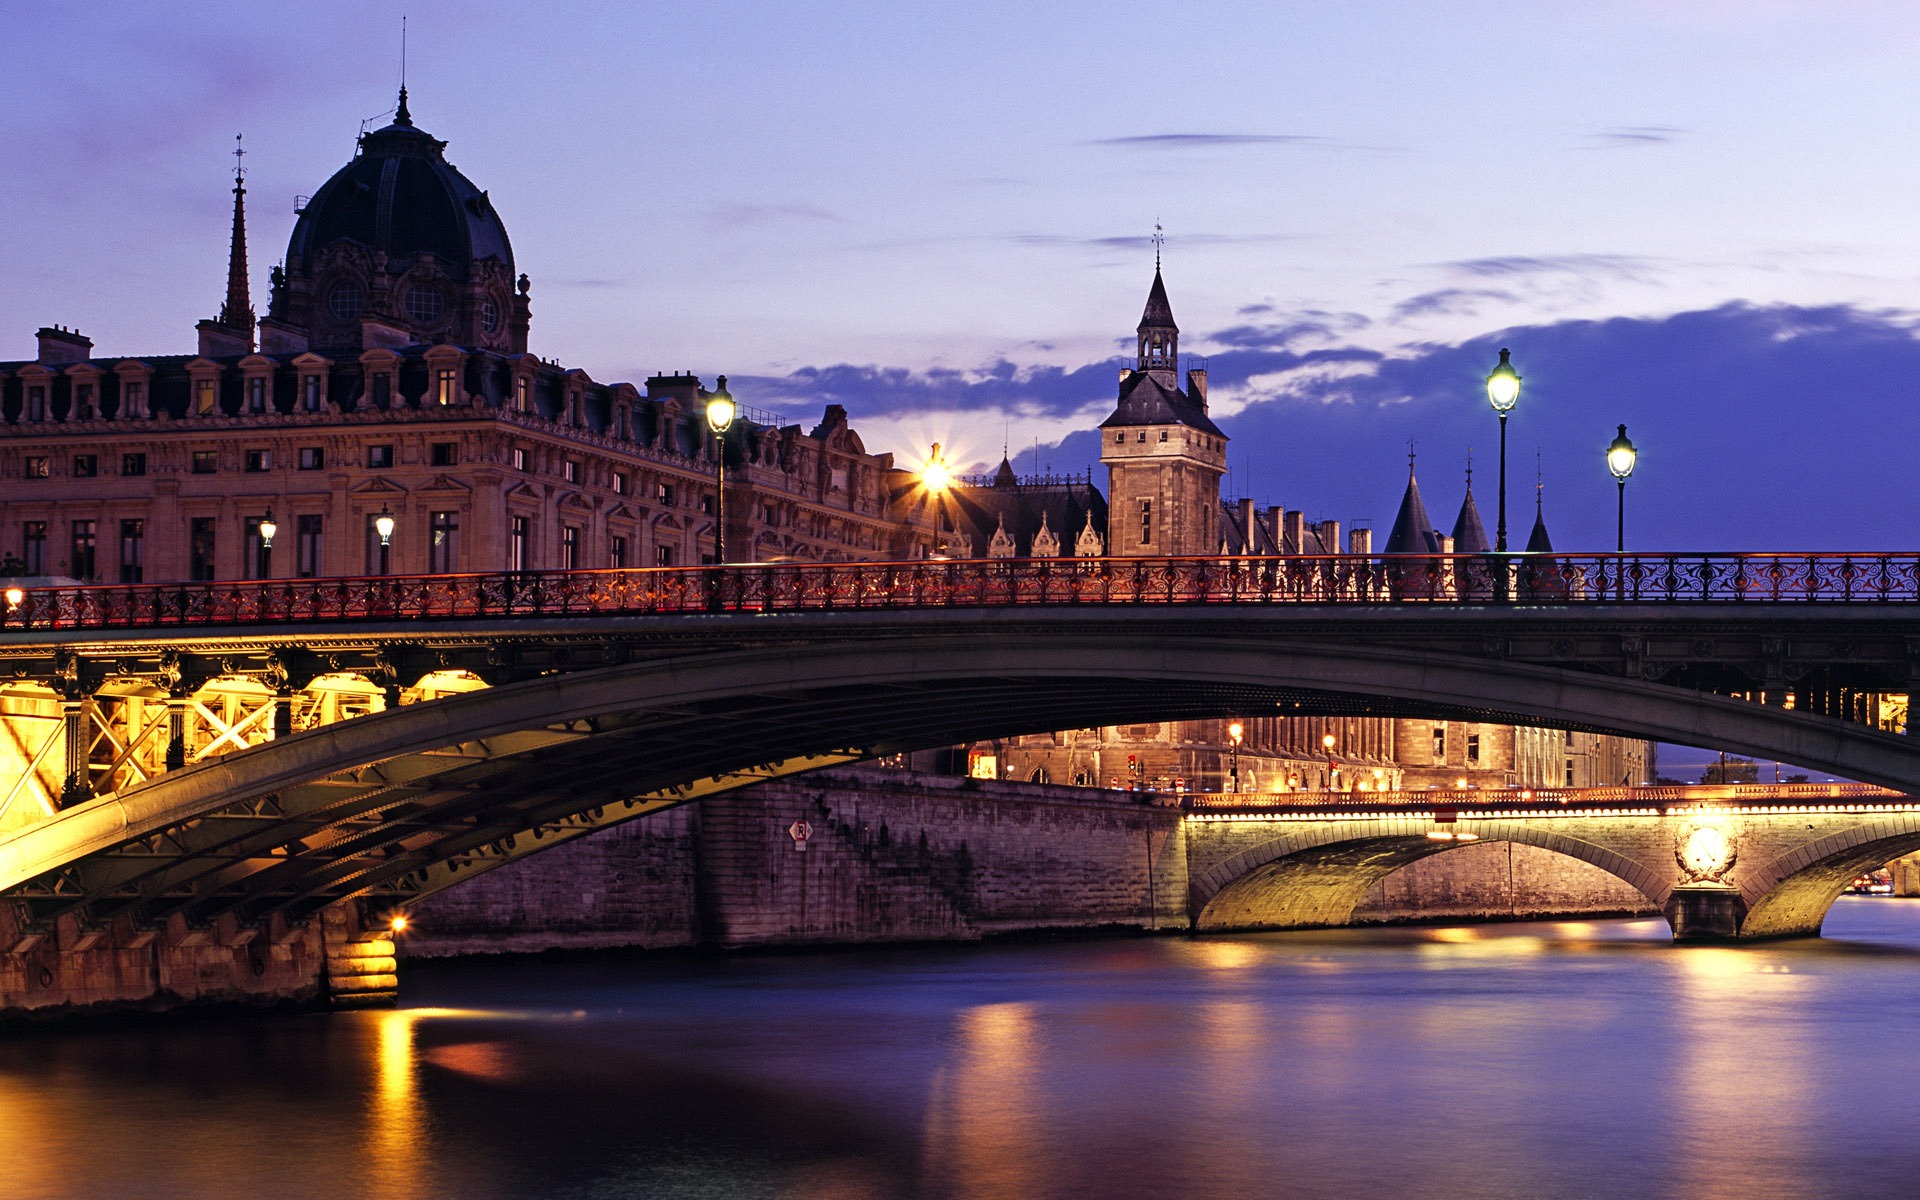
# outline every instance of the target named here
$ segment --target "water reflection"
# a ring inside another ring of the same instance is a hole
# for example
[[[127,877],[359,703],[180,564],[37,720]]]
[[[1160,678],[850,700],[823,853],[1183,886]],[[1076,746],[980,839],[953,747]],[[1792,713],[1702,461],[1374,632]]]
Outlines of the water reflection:
[[[822,1200],[1034,1200],[1086,1196],[1739,1197],[1904,1194],[1920,1169],[1919,1129],[1920,905],[1888,901],[1849,906],[1829,921],[1830,943],[1749,947],[1672,947],[1649,922],[1591,922],[1435,930],[1378,930],[717,960],[645,960],[413,968],[402,1011],[0,1038],[0,1197],[10,1200],[317,1198],[734,1197]]]

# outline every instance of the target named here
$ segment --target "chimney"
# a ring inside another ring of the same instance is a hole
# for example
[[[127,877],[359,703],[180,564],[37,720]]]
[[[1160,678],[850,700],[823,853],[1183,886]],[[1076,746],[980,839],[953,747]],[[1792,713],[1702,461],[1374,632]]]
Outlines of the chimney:
[[[59,365],[89,360],[91,356],[92,340],[75,331],[58,325],[51,327],[43,327],[37,331],[38,343],[38,363],[42,365]]]
[[[1304,511],[1295,510],[1284,514],[1284,529],[1283,552],[1295,554],[1305,553],[1305,534]]]
[[[1188,394],[1199,406],[1203,414],[1207,409],[1207,372],[1205,368],[1192,368],[1187,372]]]
[[[1356,556],[1370,557],[1373,552],[1372,530],[1368,528],[1358,528],[1350,531],[1348,537],[1348,543],[1349,553]]]
[[[1282,529],[1284,510],[1282,506],[1274,505],[1267,510],[1265,525],[1269,536],[1277,550],[1284,550],[1284,541]]]
[[[1244,540],[1242,549],[1244,553],[1256,553],[1259,549],[1259,540],[1256,522],[1255,502],[1250,498],[1243,498],[1238,503],[1238,519],[1240,532]]]
[[[1325,520],[1317,524],[1317,531],[1321,545],[1326,554],[1340,554],[1342,543],[1340,522],[1332,520]]]

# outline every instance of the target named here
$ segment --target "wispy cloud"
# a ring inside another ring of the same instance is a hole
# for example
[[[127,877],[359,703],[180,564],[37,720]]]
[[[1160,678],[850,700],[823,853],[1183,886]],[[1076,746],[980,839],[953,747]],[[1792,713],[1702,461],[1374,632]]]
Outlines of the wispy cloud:
[[[1577,276],[1584,278],[1604,277],[1643,280],[1656,273],[1658,260],[1641,256],[1597,254],[1572,254],[1541,256],[1501,256],[1445,262],[1433,265],[1452,272],[1478,278],[1511,278],[1548,275]]]
[[[1389,320],[1399,321],[1429,316],[1470,316],[1476,313],[1488,302],[1516,302],[1519,298],[1513,293],[1505,290],[1485,288],[1449,288],[1432,291],[1411,297],[1396,304],[1391,311]]]
[[[707,211],[706,220],[709,227],[717,232],[728,232],[746,228],[797,221],[838,223],[844,220],[840,215],[814,205],[802,203],[768,204],[730,203],[715,206]]]
[[[1690,132],[1678,127],[1659,125],[1614,127],[1590,133],[1586,137],[1590,146],[1596,148],[1630,148],[1669,144],[1683,140]]]
[[[1120,248],[1135,249],[1152,245],[1154,237],[1150,234],[1087,236],[1050,233],[1012,233],[1001,235],[1000,240],[1018,245],[1040,247],[1068,247],[1110,249]],[[1181,233],[1167,239],[1182,246],[1241,246],[1285,243],[1301,240],[1287,235],[1260,233]]]
[[[1155,149],[1264,145],[1293,145],[1325,143],[1329,140],[1315,135],[1191,132],[1123,136],[1095,139],[1085,144],[1090,145]]]

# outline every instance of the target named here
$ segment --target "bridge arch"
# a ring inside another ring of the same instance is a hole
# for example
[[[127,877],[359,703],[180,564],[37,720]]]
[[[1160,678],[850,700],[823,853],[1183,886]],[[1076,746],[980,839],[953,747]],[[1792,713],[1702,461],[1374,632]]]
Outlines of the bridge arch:
[[[1308,642],[1181,614],[1137,622],[1094,611],[1038,629],[1000,613],[941,613],[886,634],[816,614],[790,623],[806,632],[771,645],[687,653],[530,679],[388,710],[227,755],[79,805],[0,843],[0,890],[164,831],[202,861],[132,885],[122,865],[83,885],[148,897],[218,876],[220,900],[259,910],[371,893],[414,897],[620,819],[764,778],[854,758],[1046,729],[1244,714],[1251,711],[1471,715],[1473,719],[1550,724],[1685,741],[1771,756],[1893,787],[1920,790],[1920,751],[1908,739],[1822,718],[1615,676],[1426,651]],[[232,807],[268,798],[284,825],[258,813],[246,832],[181,839],[178,832]],[[1593,848],[1550,846],[1600,864]],[[1658,902],[1658,888],[1614,870]]]
[[[1854,878],[1920,848],[1920,813],[1891,812],[1877,815],[1861,825],[1831,833],[1774,858],[1738,879],[1747,911],[1741,926],[1741,936],[1754,938],[1815,935],[1819,932],[1831,907]]]
[[[1390,874],[1414,862],[1459,848],[1461,843],[1431,840],[1426,834],[1435,827],[1430,816],[1397,819],[1358,819],[1309,825],[1251,846],[1190,877],[1189,908],[1195,930],[1347,926],[1367,893]],[[1514,842],[1534,846],[1586,862],[1635,887],[1655,908],[1662,908],[1671,889],[1671,874],[1599,844],[1535,823],[1513,821],[1476,824],[1482,843]]]

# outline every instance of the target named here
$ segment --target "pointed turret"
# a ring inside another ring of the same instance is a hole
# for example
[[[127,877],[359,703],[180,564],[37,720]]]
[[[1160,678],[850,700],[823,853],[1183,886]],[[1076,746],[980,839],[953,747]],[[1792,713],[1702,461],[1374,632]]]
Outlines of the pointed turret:
[[[1408,484],[1383,552],[1387,554],[1439,554],[1440,546],[1434,526],[1424,505],[1410,460]]]
[[[1525,550],[1531,554],[1551,554],[1553,547],[1544,520],[1539,492],[1537,489],[1536,502],[1536,517]]]
[[[992,486],[997,489],[1008,489],[1016,487],[1018,483],[1017,475],[1008,458],[1003,453],[1003,459],[993,477]]]
[[[1471,467],[1468,468],[1465,498],[1451,532],[1455,553],[1463,554],[1486,553],[1492,549],[1471,490]]]
[[[1138,344],[1136,370],[1164,373],[1163,383],[1174,386],[1178,360],[1178,327],[1174,320],[1161,272],[1157,264],[1156,271],[1137,331]]]

